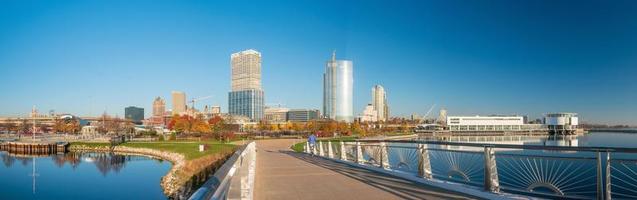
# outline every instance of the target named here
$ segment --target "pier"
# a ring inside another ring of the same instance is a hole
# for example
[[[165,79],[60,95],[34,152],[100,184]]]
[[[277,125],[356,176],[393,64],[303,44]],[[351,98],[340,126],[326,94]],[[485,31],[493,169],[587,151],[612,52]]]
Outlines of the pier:
[[[0,144],[0,151],[6,151],[13,154],[19,154],[28,155],[32,154],[35,155],[60,154],[66,153],[68,151],[69,143],[67,142],[4,142]]]

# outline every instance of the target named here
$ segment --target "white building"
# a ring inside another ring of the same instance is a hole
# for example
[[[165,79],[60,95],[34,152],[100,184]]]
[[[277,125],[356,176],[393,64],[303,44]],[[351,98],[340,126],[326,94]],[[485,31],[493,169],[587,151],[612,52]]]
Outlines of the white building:
[[[474,132],[488,131],[503,132],[512,131],[510,132],[519,131],[523,131],[546,130],[543,126],[539,124],[524,124],[524,116],[447,116],[446,120],[447,122],[447,126],[450,131],[464,131]]]
[[[545,115],[544,122],[548,129],[550,134],[555,134],[566,135],[575,134],[578,127],[578,118],[576,113],[550,113]]]
[[[368,104],[363,111],[362,115],[360,116],[359,117],[359,121],[362,122],[373,122],[377,121],[378,117],[377,112],[374,108],[372,104]]]

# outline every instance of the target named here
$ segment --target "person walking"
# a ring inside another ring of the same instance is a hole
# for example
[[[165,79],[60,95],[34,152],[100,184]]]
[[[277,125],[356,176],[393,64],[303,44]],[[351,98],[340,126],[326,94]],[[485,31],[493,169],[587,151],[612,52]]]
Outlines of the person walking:
[[[310,149],[311,155],[314,155],[315,153],[316,139],[317,139],[315,135],[313,134],[312,134],[308,137],[308,141]]]

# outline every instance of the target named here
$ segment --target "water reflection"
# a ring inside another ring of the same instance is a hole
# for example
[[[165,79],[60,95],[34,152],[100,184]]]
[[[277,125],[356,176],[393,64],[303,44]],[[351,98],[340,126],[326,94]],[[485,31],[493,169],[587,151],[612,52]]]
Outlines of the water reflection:
[[[100,198],[109,199],[165,199],[160,183],[160,179],[170,168],[171,164],[158,159],[142,156],[111,153],[86,153],[72,152],[64,154],[41,156],[31,156],[10,154],[6,152],[0,151],[0,173],[2,177],[0,181],[0,189],[1,199],[70,199],[95,199],[95,194],[101,194]],[[69,189],[68,185],[73,185],[73,191]]]

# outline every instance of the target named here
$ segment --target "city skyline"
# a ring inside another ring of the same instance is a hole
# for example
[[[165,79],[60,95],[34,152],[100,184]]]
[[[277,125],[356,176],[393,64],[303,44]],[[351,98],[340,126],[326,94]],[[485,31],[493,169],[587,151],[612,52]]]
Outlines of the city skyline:
[[[537,118],[545,113],[562,111],[579,113],[584,122],[637,125],[637,106],[633,102],[637,88],[635,83],[637,42],[632,37],[636,32],[637,19],[628,8],[636,6],[636,2],[624,2],[611,5],[580,1],[575,8],[572,3],[558,2],[545,7],[544,2],[501,2],[497,5],[487,7],[469,2],[454,7],[452,2],[411,2],[405,5],[365,4],[326,1],[316,2],[257,3],[247,6],[236,3],[193,3],[174,5],[168,2],[134,3],[67,2],[38,6],[20,2],[3,2],[0,11],[0,72],[3,76],[0,86],[4,98],[0,107],[0,116],[26,116],[34,104],[43,114],[49,110],[80,115],[99,115],[105,111],[109,114],[123,116],[125,106],[145,107],[146,116],[150,116],[153,98],[159,96],[171,103],[170,90],[184,91],[190,97],[215,96],[197,105],[219,105],[227,112],[227,93],[231,87],[228,55],[246,49],[258,49],[263,55],[263,89],[268,92],[265,103],[282,103],[291,108],[321,109],[322,105],[322,76],[326,56],[334,49],[344,58],[356,62],[353,104],[355,116],[369,103],[369,88],[379,84],[390,90],[391,116],[407,116],[415,112],[421,115],[433,104],[446,107],[452,115],[519,114]],[[324,10],[332,7],[343,7],[342,12]],[[385,6],[391,7],[394,11],[383,11]],[[563,15],[564,10],[573,11]]]

